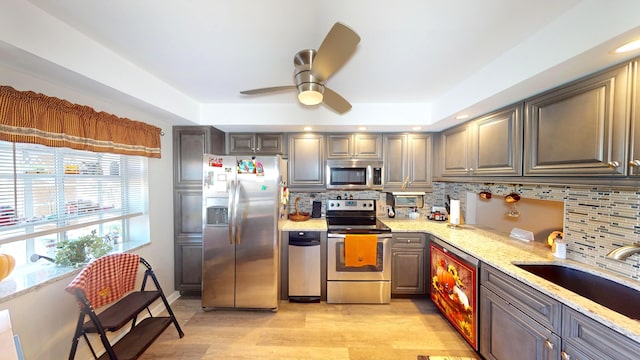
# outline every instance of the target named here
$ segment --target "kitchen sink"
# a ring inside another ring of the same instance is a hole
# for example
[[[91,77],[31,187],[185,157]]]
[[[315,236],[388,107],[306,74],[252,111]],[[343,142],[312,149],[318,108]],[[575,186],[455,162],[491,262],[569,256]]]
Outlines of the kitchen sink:
[[[600,276],[596,275],[580,270],[556,264],[513,264],[535,275],[543,278],[566,289],[571,291],[619,313],[634,319],[640,320],[640,307],[637,300],[640,299],[640,291]]]

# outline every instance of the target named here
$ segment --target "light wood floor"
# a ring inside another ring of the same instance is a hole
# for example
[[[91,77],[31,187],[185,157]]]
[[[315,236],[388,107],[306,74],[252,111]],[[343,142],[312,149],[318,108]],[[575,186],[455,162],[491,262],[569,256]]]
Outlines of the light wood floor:
[[[170,326],[139,359],[145,360],[156,359],[188,360],[211,359],[251,359],[255,360],[284,359],[416,359],[418,355],[479,357],[473,350],[439,313],[432,303],[425,299],[393,299],[390,305],[316,304],[299,304],[282,301],[277,312],[265,311],[225,310],[203,311],[198,297],[182,297],[171,305],[186,335],[180,340],[174,327]]]

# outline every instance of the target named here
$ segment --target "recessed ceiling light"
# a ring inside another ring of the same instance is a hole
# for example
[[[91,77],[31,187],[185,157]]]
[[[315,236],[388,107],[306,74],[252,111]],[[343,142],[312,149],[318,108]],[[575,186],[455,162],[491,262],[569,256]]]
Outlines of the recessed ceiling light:
[[[470,116],[467,114],[462,114],[457,116],[456,115],[456,119],[460,120],[468,118]]]
[[[311,131],[312,129],[313,128],[309,126],[305,126],[307,127],[304,127],[304,131]]]
[[[422,127],[420,126],[416,126],[411,128],[413,129],[411,130],[417,131],[422,129]]]
[[[640,39],[630,42],[629,42],[619,47],[614,51],[617,53],[622,53],[632,51],[640,48]]]
[[[358,128],[359,131],[363,131],[367,130],[367,127],[362,126]]]

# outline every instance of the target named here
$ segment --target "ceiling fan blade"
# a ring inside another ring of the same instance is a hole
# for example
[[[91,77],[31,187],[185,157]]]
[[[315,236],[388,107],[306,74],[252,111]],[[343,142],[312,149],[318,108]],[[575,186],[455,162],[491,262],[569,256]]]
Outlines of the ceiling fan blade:
[[[295,90],[297,89],[295,85],[290,85],[288,86],[281,86],[264,88],[241,91],[240,92],[241,94],[248,95],[264,94],[269,93],[284,91],[291,90]]]
[[[351,104],[341,96],[329,88],[325,87],[324,91],[323,102],[328,106],[338,113],[342,114],[348,111],[352,108]]]
[[[359,35],[349,28],[340,23],[335,23],[321,44],[313,61],[311,67],[311,71],[316,77],[322,81],[326,80],[343,66],[353,54],[360,39]]]

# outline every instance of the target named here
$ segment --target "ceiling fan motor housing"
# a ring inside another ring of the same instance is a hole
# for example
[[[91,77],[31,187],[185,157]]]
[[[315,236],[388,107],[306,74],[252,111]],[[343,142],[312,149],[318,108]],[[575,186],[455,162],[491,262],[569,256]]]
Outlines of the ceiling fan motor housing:
[[[326,87],[324,83],[350,58],[355,51],[360,38],[354,31],[340,23],[335,23],[323,41],[318,50],[308,49],[300,51],[295,55],[293,60],[295,68],[293,76],[296,85],[272,87],[241,91],[241,94],[250,95],[297,89],[298,93],[298,100],[305,105],[314,105],[323,103],[338,113],[343,114],[351,109],[351,104],[341,96],[330,88]]]
[[[310,49],[299,51],[295,56],[294,59],[295,70],[294,68],[294,78],[298,92],[298,98],[301,103],[308,105],[314,105],[322,102],[325,87],[321,79],[315,76],[311,70],[313,61],[316,54],[316,50]]]

